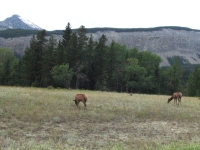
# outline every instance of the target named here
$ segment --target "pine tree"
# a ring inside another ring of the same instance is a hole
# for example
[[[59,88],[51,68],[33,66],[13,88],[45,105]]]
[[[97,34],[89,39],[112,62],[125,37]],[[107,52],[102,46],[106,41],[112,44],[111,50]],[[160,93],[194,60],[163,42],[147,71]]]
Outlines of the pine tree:
[[[107,62],[106,68],[107,80],[106,78],[107,87],[109,87],[113,89],[114,89],[115,82],[114,81],[114,72],[116,68],[116,53],[114,47],[115,43],[113,40],[112,43],[111,43],[109,48],[108,49],[107,56],[107,60],[106,64]]]
[[[36,65],[36,61],[37,61],[35,52],[34,48],[36,47],[37,43],[37,41],[35,35],[33,35],[30,42],[30,47],[28,47],[26,48],[24,56],[22,58],[22,73],[23,81],[24,85],[30,86],[35,82],[36,76],[36,72],[35,68],[37,68]]]
[[[179,60],[176,58],[174,60],[174,64],[170,67],[169,72],[169,76],[170,80],[169,84],[171,85],[171,93],[175,92],[180,90],[180,87],[182,75],[182,70],[180,66]]]
[[[95,68],[94,68],[96,79],[96,89],[101,89],[102,91],[105,85],[106,73],[106,71],[105,73],[106,65],[106,57],[107,59],[106,54],[107,48],[106,44],[107,40],[106,36],[103,34],[100,38],[96,46],[95,51],[94,60],[95,60],[94,64],[95,62]]]
[[[62,45],[60,40],[59,40],[57,48],[56,47],[54,53],[53,51],[54,55],[54,61],[55,65],[60,65],[66,63],[67,59],[66,60],[66,56],[63,45]]]
[[[47,41],[46,36],[46,31],[44,30],[38,32],[36,38],[34,35],[32,38],[30,42],[30,48],[27,48],[24,55],[22,60],[24,68],[23,68],[25,73],[26,73],[27,80],[27,84],[30,85],[30,84],[34,86],[42,86],[42,76],[43,76],[42,72],[42,68],[44,68],[43,64],[42,63],[43,55],[44,49],[45,51]]]
[[[52,85],[52,77],[50,72],[55,64],[53,55],[55,51],[56,47],[57,46],[56,41],[52,35],[49,39],[47,45],[46,43],[46,47],[43,51],[42,66],[42,80],[41,82],[43,87],[46,87]]]
[[[70,48],[70,44],[73,32],[72,31],[70,23],[68,21],[68,23],[64,31],[61,43],[62,44],[58,46],[58,52],[59,50],[61,55],[62,54],[63,56],[60,55],[60,57],[62,61],[63,62],[58,64],[64,64],[69,63],[71,58],[70,51],[71,51]]]
[[[74,69],[76,65],[79,53],[78,55],[78,46],[77,48],[78,44],[77,33],[75,32],[73,32],[71,36],[71,41],[70,39],[69,47],[68,51],[67,56],[68,57],[67,62],[69,65],[69,67]]]
[[[196,65],[194,70],[190,75],[188,81],[187,94],[190,96],[200,96],[199,93],[200,95],[199,91],[200,93],[200,70],[198,66]]]
[[[60,44],[64,45],[62,46],[66,48],[70,45],[69,44],[71,37],[72,31],[70,23],[68,21],[68,23],[64,31],[63,32],[63,33],[62,43]]]
[[[88,87],[90,90],[94,90],[95,88],[95,82],[96,77],[95,74],[96,76],[94,69],[95,71],[94,67],[95,69],[94,58],[94,51],[95,43],[93,39],[93,37],[91,34],[90,37],[88,41],[87,48],[86,47],[87,51],[86,56],[87,62],[86,71],[86,75],[88,79]]]
[[[81,85],[81,83],[84,83],[86,81],[87,77],[84,71],[84,70],[86,67],[87,61],[85,56],[87,56],[86,45],[87,47],[87,42],[88,38],[86,34],[87,32],[84,26],[82,26],[78,29],[77,34],[77,47],[76,56],[75,61],[76,59],[75,65],[73,69],[75,73],[76,79],[76,88],[78,89]]]

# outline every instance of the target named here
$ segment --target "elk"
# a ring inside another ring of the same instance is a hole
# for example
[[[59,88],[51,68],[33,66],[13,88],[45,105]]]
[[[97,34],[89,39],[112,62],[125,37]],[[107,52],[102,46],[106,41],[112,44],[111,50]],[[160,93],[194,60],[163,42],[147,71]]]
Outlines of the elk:
[[[72,101],[75,101],[76,106],[80,109],[79,105],[80,101],[81,103],[82,101],[85,107],[83,108],[86,108],[86,104],[87,98],[88,98],[86,94],[76,94],[75,99]]]
[[[181,101],[182,93],[180,92],[177,92],[173,93],[173,95],[169,98],[168,99],[168,103],[172,100],[174,99],[174,105],[177,104],[175,105],[179,105],[179,102],[181,105]],[[178,103],[177,101],[178,99]]]

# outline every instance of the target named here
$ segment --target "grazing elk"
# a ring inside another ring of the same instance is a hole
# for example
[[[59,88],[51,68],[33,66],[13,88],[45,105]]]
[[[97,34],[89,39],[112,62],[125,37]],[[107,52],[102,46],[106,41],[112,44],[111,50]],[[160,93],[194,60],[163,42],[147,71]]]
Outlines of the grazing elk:
[[[178,104],[178,106],[180,102],[181,105],[181,101],[182,93],[180,92],[177,92],[173,93],[173,95],[168,99],[168,103],[172,100],[174,99],[174,105],[176,102],[176,106]],[[178,101],[178,102],[177,104],[177,99]]]
[[[80,102],[84,102],[83,103],[85,107],[83,108],[86,108],[86,102],[88,97],[86,96],[88,95],[82,94],[78,94],[74,97],[76,98],[72,101],[75,101],[76,106],[79,108],[80,108],[79,105]]]

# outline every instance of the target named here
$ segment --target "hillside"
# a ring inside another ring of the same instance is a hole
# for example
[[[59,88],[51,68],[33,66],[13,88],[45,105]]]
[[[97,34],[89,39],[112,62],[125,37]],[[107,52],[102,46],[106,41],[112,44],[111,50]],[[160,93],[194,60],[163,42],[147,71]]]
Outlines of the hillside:
[[[138,48],[139,51],[148,50],[160,56],[163,60],[160,66],[171,66],[170,61],[174,56],[178,56],[182,60],[182,64],[200,64],[200,31],[182,27],[159,27],[155,28],[127,29],[103,28],[98,28],[88,29],[88,35],[93,34],[94,40],[98,40],[102,34],[105,34],[108,39],[108,44],[113,40],[121,44],[126,46],[128,48]],[[12,37],[5,34],[9,31],[5,30],[0,32],[0,47],[7,47],[11,49],[22,56],[26,47],[29,46],[29,42],[32,37],[33,33],[28,33],[27,31],[23,31],[28,34],[19,34]],[[57,40],[62,39],[62,31],[53,31],[49,32],[47,31],[48,34],[53,34]]]

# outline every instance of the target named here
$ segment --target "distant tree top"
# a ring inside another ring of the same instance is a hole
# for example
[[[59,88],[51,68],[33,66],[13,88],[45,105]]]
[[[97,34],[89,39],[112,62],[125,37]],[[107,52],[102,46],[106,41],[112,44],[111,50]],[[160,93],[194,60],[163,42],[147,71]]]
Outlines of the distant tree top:
[[[103,32],[107,31],[124,32],[141,32],[145,31],[149,32],[156,31],[160,31],[164,29],[182,30],[189,31],[195,31],[200,32],[200,30],[192,29],[186,27],[170,26],[161,26],[163,27],[146,28],[106,28],[108,27],[102,28],[86,28],[87,32],[90,33]],[[23,36],[27,36],[35,34],[35,36],[38,32],[38,30],[33,30],[15,29],[8,29],[6,30],[0,30],[0,37],[7,38],[11,38]],[[59,35],[63,35],[63,31],[65,30],[55,30],[53,31],[46,31],[47,35],[53,35],[51,34]],[[72,31],[76,31],[79,29],[72,29]]]
[[[186,27],[170,26],[163,26],[161,27],[145,28],[89,28],[86,30],[90,33],[94,33],[100,31],[108,31],[123,32],[135,32],[150,31],[159,31],[165,29],[181,30],[190,31],[196,31],[200,32],[200,30],[191,29]]]

